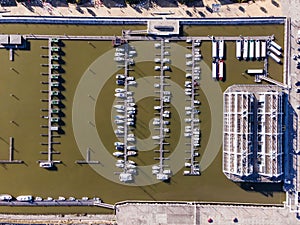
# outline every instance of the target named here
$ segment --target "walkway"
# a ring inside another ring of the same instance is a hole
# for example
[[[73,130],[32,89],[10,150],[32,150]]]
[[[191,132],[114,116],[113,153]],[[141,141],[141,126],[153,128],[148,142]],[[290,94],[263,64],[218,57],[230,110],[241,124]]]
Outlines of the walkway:
[[[183,225],[202,224],[200,225],[210,224],[207,219],[212,219],[214,225],[234,224],[233,219],[237,219],[237,224],[250,225],[294,225],[299,223],[296,217],[292,216],[287,209],[279,206],[273,206],[267,205],[263,206],[246,204],[224,204],[220,203],[216,204],[185,202],[175,202],[163,203],[151,202],[142,204],[133,202],[116,205],[116,213],[118,225],[140,224],[147,225],[157,224],[164,225],[172,225],[179,224]]]

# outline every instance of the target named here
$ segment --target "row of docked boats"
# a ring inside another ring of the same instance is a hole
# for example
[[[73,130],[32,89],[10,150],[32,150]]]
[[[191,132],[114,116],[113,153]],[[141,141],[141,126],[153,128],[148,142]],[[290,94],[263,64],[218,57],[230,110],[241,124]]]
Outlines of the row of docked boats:
[[[160,54],[155,54],[160,58],[155,58],[154,61],[158,65],[154,67],[154,71],[160,71],[159,76],[154,77],[158,80],[154,82],[155,93],[159,95],[156,99],[160,104],[155,105],[154,108],[156,117],[154,117],[153,121],[153,125],[159,127],[154,129],[160,133],[152,135],[152,139],[157,143],[158,149],[155,149],[154,152],[159,152],[159,157],[155,158],[159,161],[157,168],[152,170],[152,174],[159,180],[165,181],[169,179],[171,175],[170,169],[168,174],[163,171],[168,167],[165,163],[165,153],[168,152],[165,148],[166,143],[165,138],[167,137],[167,133],[170,133],[170,129],[168,126],[170,123],[169,119],[171,116],[171,112],[166,108],[171,101],[172,95],[171,91],[165,89],[167,85],[166,84],[165,79],[170,77],[165,76],[165,71],[169,71],[170,69],[169,63],[171,62],[168,56],[170,56],[170,52],[168,50],[170,49],[169,40],[163,40],[159,43],[154,43],[155,48],[160,50]]]
[[[33,197],[30,195],[21,195],[17,197],[16,196],[16,200],[22,202],[28,202],[33,201]],[[0,197],[0,201],[12,201],[13,199],[13,197],[11,195],[7,194],[1,194]]]
[[[224,56],[225,48],[225,44],[224,40],[215,40],[213,37],[212,44],[212,58],[215,59],[222,59],[226,56]]]
[[[212,63],[212,77],[213,79],[222,81],[224,78],[224,62],[221,58],[220,60],[214,60]]]
[[[135,77],[128,75],[129,71],[128,66],[134,66],[133,58],[136,54],[135,49],[128,45],[116,48],[115,57],[115,61],[119,62],[124,64],[124,74],[116,74],[116,84],[121,87],[115,88],[115,97],[119,98],[118,104],[114,105],[115,110],[118,114],[114,117],[114,121],[116,125],[116,129],[114,130],[116,137],[123,141],[118,141],[114,143],[115,150],[116,150],[113,154],[117,159],[115,166],[123,171],[119,175],[119,180],[122,182],[131,182],[134,177],[132,176],[137,174],[137,168],[136,163],[128,158],[129,157],[137,155],[135,143],[136,142],[136,138],[132,131],[134,128],[136,121],[136,105],[133,96],[133,92],[129,90],[129,86],[136,85]]]
[[[245,59],[243,60],[248,60],[248,59],[252,60],[256,59],[257,60],[264,59],[267,55],[267,45],[266,41],[256,40],[244,38],[245,39],[237,40],[236,41],[236,57],[238,60]]]

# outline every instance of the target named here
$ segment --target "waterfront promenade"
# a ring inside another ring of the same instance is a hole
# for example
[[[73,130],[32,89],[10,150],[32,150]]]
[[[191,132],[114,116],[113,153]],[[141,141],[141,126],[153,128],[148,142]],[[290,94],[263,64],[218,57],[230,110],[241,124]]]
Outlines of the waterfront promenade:
[[[279,0],[269,1],[250,1],[247,3],[234,3],[230,1],[204,0],[202,2],[203,4],[199,7],[189,7],[179,4],[176,6],[173,4],[169,4],[168,7],[161,7],[165,1],[161,1],[160,5],[153,3],[149,9],[147,4],[132,6],[121,7],[115,6],[117,7],[94,6],[90,4],[77,7],[73,4],[66,5],[59,7],[60,2],[55,0],[43,5],[38,6],[34,6],[38,4],[30,4],[30,2],[20,3],[13,7],[9,6],[4,6],[0,7],[0,11],[2,15],[13,15],[46,16],[58,16],[67,17],[71,16],[90,17],[149,17],[157,16],[160,17],[162,12],[169,17],[192,18],[208,18],[239,17],[253,17],[280,16],[282,15],[281,8],[281,4]],[[212,12],[212,4],[217,4],[224,3],[220,8],[219,12]]]
[[[294,225],[300,223],[295,216],[290,214],[289,210],[281,206],[273,206],[269,205],[267,206],[239,204],[239,205],[227,203],[223,204],[193,203],[195,202],[185,203],[177,203],[173,202],[165,203],[159,203],[153,202],[148,204],[134,203],[122,203],[116,206],[116,214],[118,225],[126,225],[137,224],[150,225],[154,224],[167,225],[178,225],[176,224],[185,225],[200,224],[202,225],[207,224],[222,225],[227,224],[259,225]]]

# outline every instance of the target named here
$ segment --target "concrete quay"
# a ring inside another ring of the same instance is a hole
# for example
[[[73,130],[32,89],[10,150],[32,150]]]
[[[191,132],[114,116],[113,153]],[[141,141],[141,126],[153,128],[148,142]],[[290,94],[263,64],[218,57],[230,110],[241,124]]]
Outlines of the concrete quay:
[[[172,202],[166,203],[156,202],[142,203],[125,202],[116,205],[116,216],[118,225],[127,225],[136,224],[151,225],[155,224],[166,225],[178,225],[207,224],[222,225],[226,224],[261,225],[294,225],[299,223],[299,222],[295,214],[291,214],[287,208],[277,205],[258,205],[254,204],[216,203],[217,204],[209,203],[179,202]]]

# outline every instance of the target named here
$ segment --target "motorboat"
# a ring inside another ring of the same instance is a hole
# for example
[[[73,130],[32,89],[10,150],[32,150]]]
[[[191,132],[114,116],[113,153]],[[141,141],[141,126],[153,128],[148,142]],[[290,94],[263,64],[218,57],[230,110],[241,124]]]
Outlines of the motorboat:
[[[123,165],[125,161],[120,159],[121,160],[117,160],[117,163],[122,163]]]
[[[135,122],[127,122],[126,124],[129,126],[134,126],[135,124]]]
[[[124,168],[125,164],[124,166],[124,163],[116,163],[115,166],[119,168]]]
[[[134,165],[137,164],[133,161],[131,160],[126,161],[130,164]]]
[[[129,142],[135,142],[136,140],[136,139],[132,137],[128,137],[127,140]]]
[[[154,106],[154,110],[161,110],[161,106]]]
[[[131,85],[136,85],[138,83],[135,81],[128,81],[128,83],[126,84]]]
[[[186,64],[186,66],[192,66],[193,65],[193,61],[187,61]]]
[[[115,52],[115,57],[121,57],[125,55],[124,53],[120,52]]]
[[[128,151],[127,154],[129,156],[135,156],[137,153],[134,151]]]
[[[127,173],[133,174],[137,174],[137,170],[135,169],[129,169],[128,168]]]
[[[34,198],[34,201],[43,201],[43,198],[42,197],[38,197],[38,196]]]
[[[118,62],[122,62],[126,59],[123,57],[114,57],[114,61]]]
[[[135,77],[131,76],[129,76],[125,79],[128,81],[134,81],[135,79]]]
[[[124,52],[125,51],[124,48],[116,48],[116,52]]]
[[[156,63],[160,63],[161,61],[161,59],[159,58],[155,58],[154,61]]]
[[[152,173],[154,175],[155,175],[159,173],[159,170],[154,170],[153,168]]]
[[[136,150],[136,146],[127,146],[127,150]]]
[[[120,157],[124,155],[124,153],[120,152],[116,151],[118,152],[114,152],[113,155],[117,157]]]
[[[193,55],[191,54],[185,54],[185,58],[188,59],[193,57]]]
[[[169,58],[163,58],[163,63],[170,63],[171,62]]]
[[[47,197],[46,201],[52,201],[55,200],[51,197]]]
[[[116,79],[125,79],[127,77],[123,74],[117,74],[116,77]]]
[[[39,165],[41,168],[45,168],[48,169],[53,167],[53,163],[49,161],[50,162],[40,162]]]
[[[115,149],[119,151],[124,151],[124,146],[115,146]]]
[[[30,195],[21,195],[17,197],[16,200],[22,202],[29,202],[33,200],[33,197]]]
[[[186,75],[186,78],[192,78],[192,74],[190,73],[186,73],[185,77]]]
[[[124,124],[124,120],[115,120],[113,121],[117,124]]]
[[[124,131],[117,129],[118,130],[114,130],[114,133],[118,135],[120,134],[124,134]]]
[[[152,139],[155,140],[159,140],[160,138],[160,136],[152,136]]]
[[[155,48],[160,48],[161,46],[161,44],[160,43],[156,43],[154,44]]]
[[[122,119],[120,120],[125,119],[125,116],[120,115],[116,115],[115,118],[116,119]]]
[[[114,108],[124,110],[125,108],[125,106],[123,105],[114,105]]]
[[[128,169],[135,169],[136,167],[136,165],[131,164],[127,164],[126,167]]]
[[[121,93],[125,92],[125,89],[121,88],[116,88],[115,91],[117,93]]]
[[[163,70],[165,71],[169,71],[170,69],[170,67],[168,66],[163,66]]]
[[[0,201],[8,201],[12,200],[12,196],[8,194],[1,194],[0,197]]]
[[[67,199],[65,197],[61,196],[59,196],[58,199],[58,201],[65,201]]]
[[[160,70],[162,68],[159,66],[155,66],[154,69],[156,71]]]
[[[114,146],[124,146],[124,143],[122,142],[114,142]]]
[[[126,98],[126,94],[122,93],[115,93],[115,97],[124,98]]]
[[[152,170],[159,170],[160,168],[161,167],[157,165],[153,165],[152,168]]]

